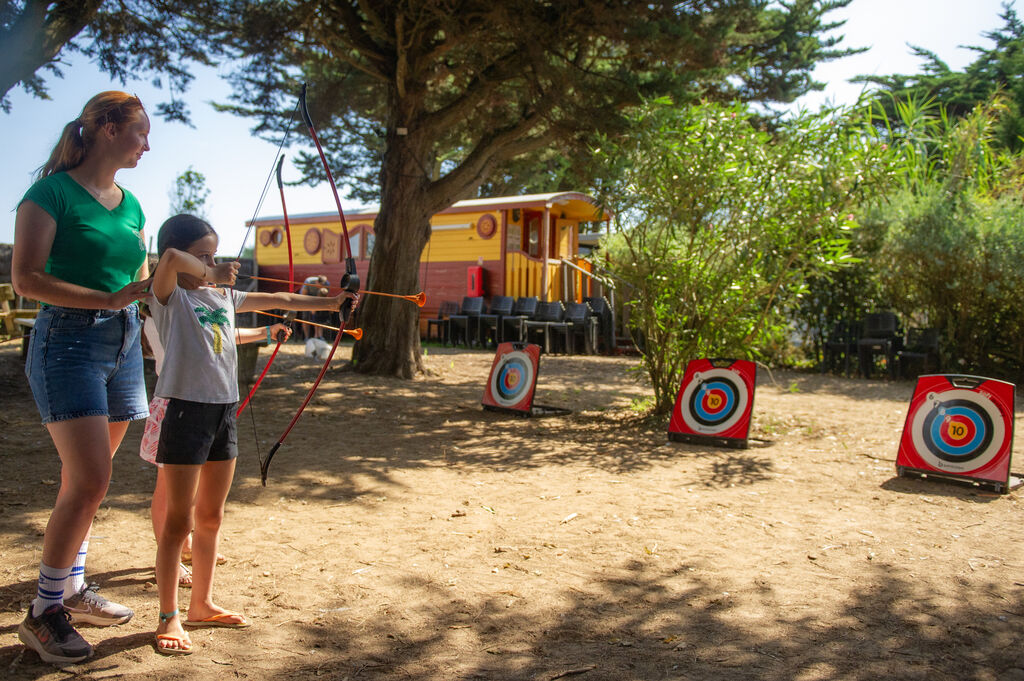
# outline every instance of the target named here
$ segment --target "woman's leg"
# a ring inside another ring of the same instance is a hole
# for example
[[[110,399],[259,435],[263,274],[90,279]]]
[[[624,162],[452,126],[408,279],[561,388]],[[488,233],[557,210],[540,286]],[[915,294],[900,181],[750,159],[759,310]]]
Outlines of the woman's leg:
[[[165,490],[165,518],[159,533],[156,561],[156,573],[159,597],[160,619],[156,634],[161,635],[171,635],[179,638],[157,639],[158,648],[175,649],[188,649],[191,644],[181,625],[181,618],[177,615],[178,605],[177,599],[180,555],[183,544],[192,527],[193,509],[202,466],[165,464],[161,469]]]
[[[232,482],[236,458],[223,461],[213,461],[203,464],[196,497],[193,548],[193,590],[188,613],[189,620],[197,621],[225,613],[224,609],[214,604],[212,596],[212,589],[218,543],[219,531],[222,522],[225,502]],[[244,617],[222,619],[221,624],[242,623]]]
[[[72,566],[79,547],[87,536],[94,516],[107,491],[111,475],[113,448],[111,444],[112,426],[125,424],[108,424],[106,416],[98,415],[46,424],[61,459],[61,486],[44,535],[43,546],[43,563],[57,567]]]

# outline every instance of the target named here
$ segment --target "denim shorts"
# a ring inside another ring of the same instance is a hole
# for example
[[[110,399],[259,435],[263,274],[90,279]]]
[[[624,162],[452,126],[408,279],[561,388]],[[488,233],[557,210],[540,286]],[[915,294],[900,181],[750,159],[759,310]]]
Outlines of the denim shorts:
[[[110,422],[128,421],[145,418],[148,414],[140,339],[141,322],[137,305],[133,304],[120,310],[94,310],[48,306],[39,311],[31,336],[25,370],[35,400],[44,424],[96,415],[106,416]]]

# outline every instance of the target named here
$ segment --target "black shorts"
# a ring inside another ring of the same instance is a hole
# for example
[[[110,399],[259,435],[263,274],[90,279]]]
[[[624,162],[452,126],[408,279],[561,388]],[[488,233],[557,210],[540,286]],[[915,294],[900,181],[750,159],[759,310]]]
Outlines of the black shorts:
[[[157,463],[176,465],[200,465],[209,461],[226,461],[238,457],[237,436],[236,403],[224,404],[212,404],[170,398],[161,427],[156,459]]]

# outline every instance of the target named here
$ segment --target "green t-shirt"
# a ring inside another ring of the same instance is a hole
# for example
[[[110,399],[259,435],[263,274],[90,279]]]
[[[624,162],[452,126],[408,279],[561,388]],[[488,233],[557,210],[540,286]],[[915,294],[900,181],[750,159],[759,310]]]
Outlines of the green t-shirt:
[[[27,191],[22,201],[31,200],[56,220],[56,232],[45,271],[60,279],[87,288],[114,293],[133,281],[147,254],[142,231],[145,221],[141,207],[135,197],[122,186],[123,198],[120,204],[112,210],[108,210],[66,172],[59,172],[39,180]]]

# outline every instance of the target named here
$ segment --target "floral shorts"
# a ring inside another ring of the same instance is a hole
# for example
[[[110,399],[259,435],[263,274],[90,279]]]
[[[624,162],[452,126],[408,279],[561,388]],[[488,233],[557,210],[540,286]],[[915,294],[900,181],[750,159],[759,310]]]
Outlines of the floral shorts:
[[[157,452],[160,436],[162,422],[166,412],[168,402],[168,398],[153,397],[149,405],[149,416],[146,421],[145,428],[140,447],[140,456],[143,460],[161,466],[157,461]]]

